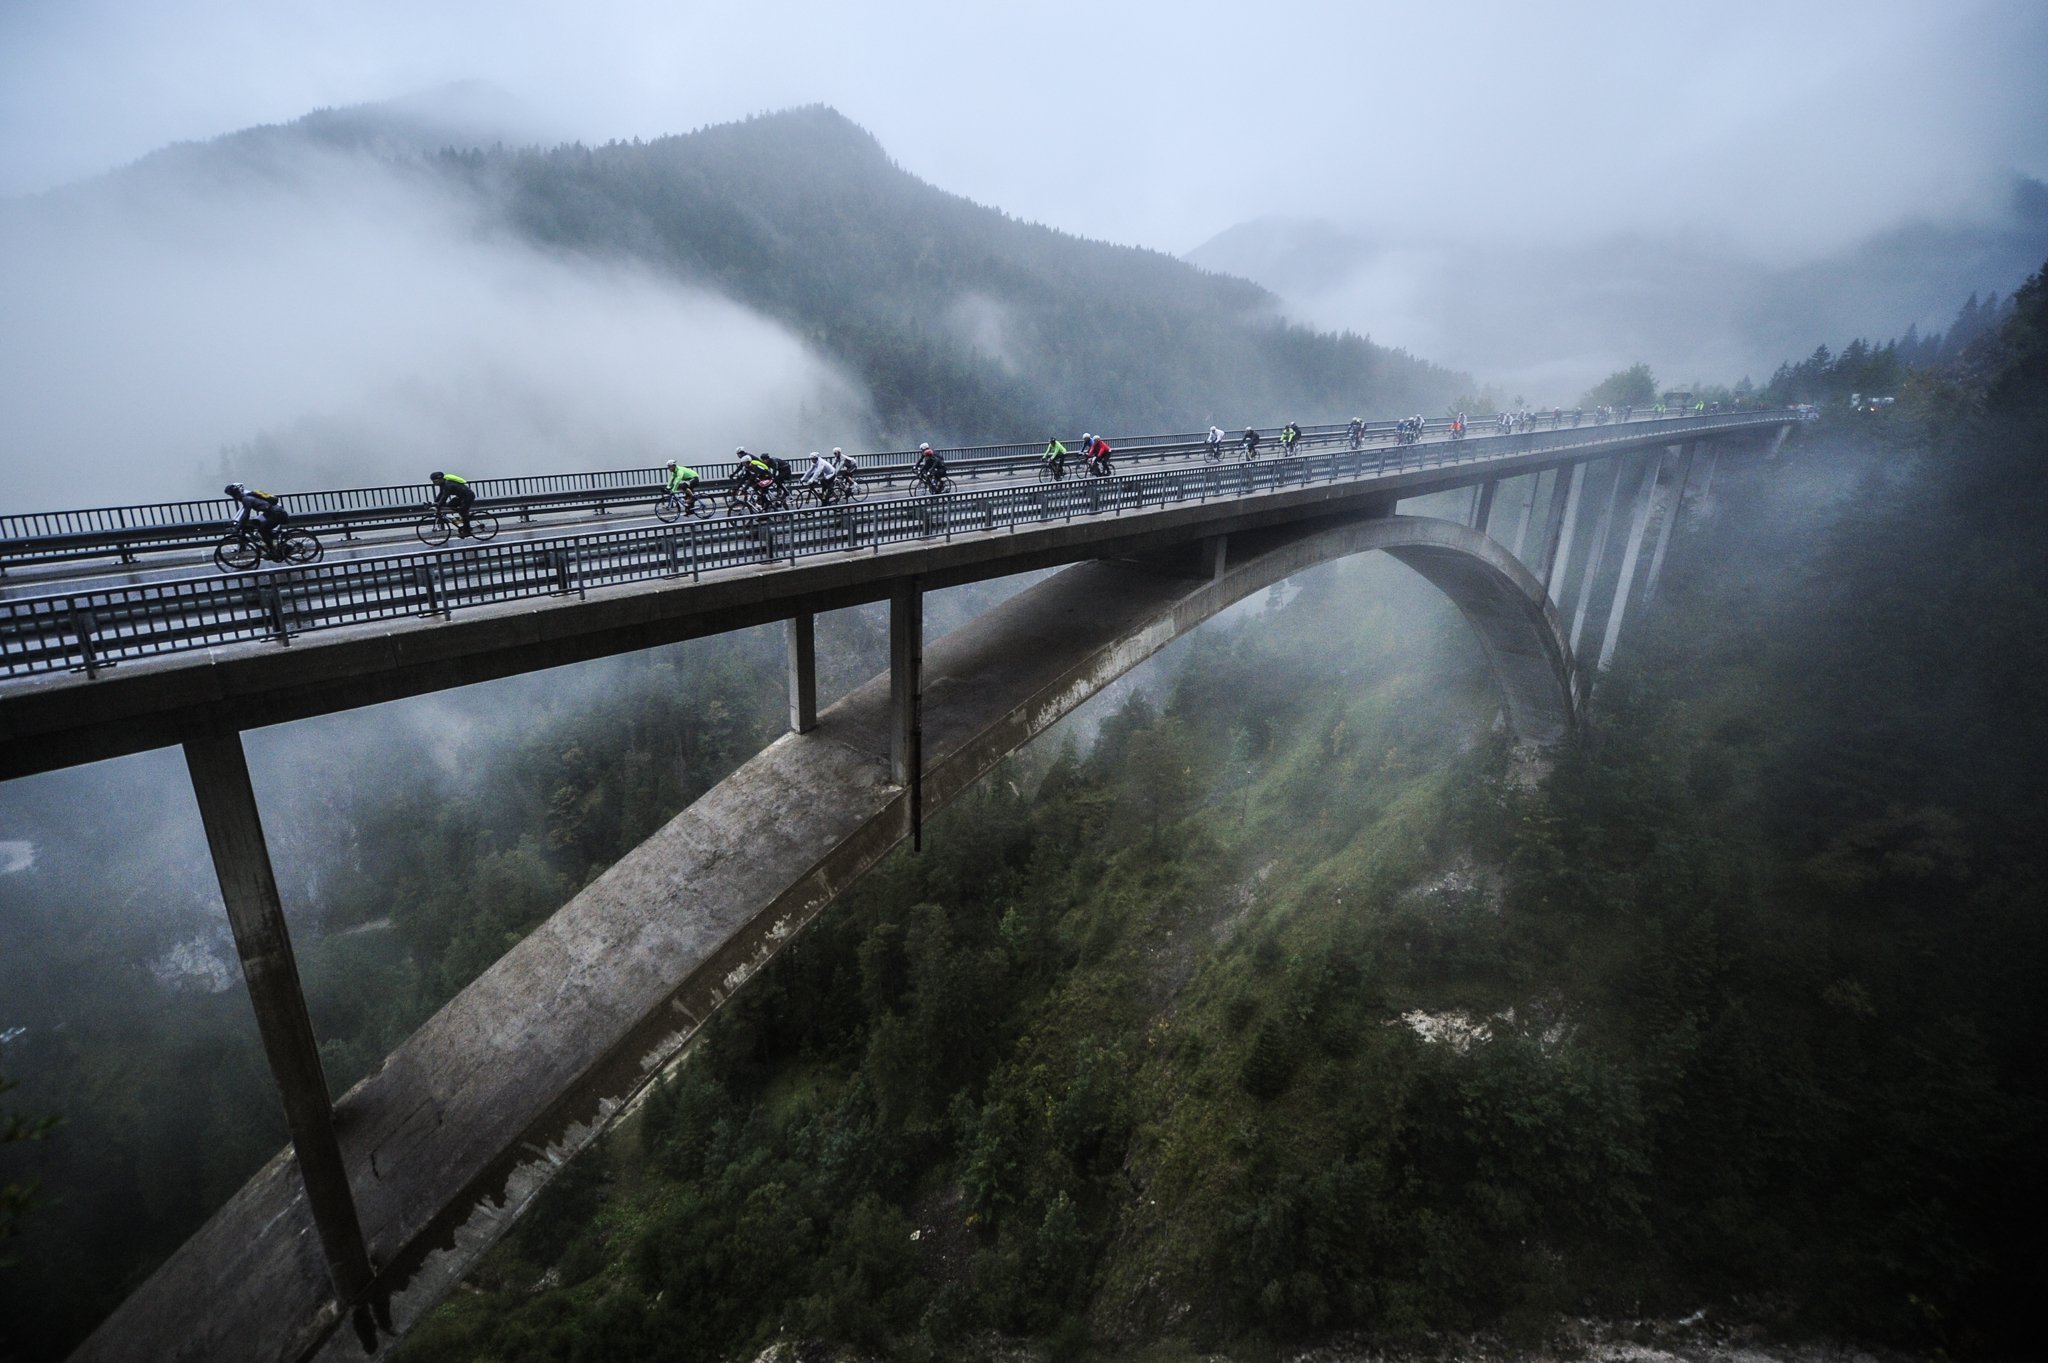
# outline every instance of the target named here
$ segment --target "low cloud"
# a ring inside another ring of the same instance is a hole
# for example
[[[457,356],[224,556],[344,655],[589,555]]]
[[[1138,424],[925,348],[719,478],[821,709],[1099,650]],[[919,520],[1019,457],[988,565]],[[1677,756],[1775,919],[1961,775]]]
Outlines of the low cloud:
[[[413,482],[441,466],[479,477],[707,459],[742,442],[784,447],[850,442],[868,429],[867,402],[847,378],[781,327],[722,297],[632,263],[545,252],[503,231],[482,199],[451,190],[419,164],[296,147],[289,156],[239,158],[191,149],[84,187],[0,206],[0,356],[14,392],[0,410],[0,447],[9,466],[5,509],[27,510],[212,496],[223,473],[279,489]]]

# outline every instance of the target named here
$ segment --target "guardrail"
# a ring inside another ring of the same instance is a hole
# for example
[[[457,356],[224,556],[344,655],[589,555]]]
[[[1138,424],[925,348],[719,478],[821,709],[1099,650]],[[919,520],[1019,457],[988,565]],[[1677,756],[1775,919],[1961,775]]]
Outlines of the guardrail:
[[[903,498],[422,553],[234,575],[202,577],[0,602],[0,678],[81,669],[90,677],[121,661],[251,641],[288,642],[295,634],[405,617],[448,615],[478,606],[661,578],[696,578],[709,571],[1055,521],[1251,495],[1319,483],[1366,481],[1415,468],[1484,463],[1542,451],[1576,449],[1595,457],[1604,446],[1635,443],[1647,434],[1638,423],[1624,434],[1618,428],[1528,433],[1371,450],[1343,447],[1286,458],[1223,461],[1095,478],[1086,475],[957,492],[941,497]],[[1762,414],[1667,419],[1656,423],[1656,435],[1674,437],[1784,423],[1784,415]]]
[[[219,540],[235,513],[220,496],[209,499],[76,510],[0,515],[0,574],[11,566],[105,558],[131,564],[144,554],[187,550]],[[546,515],[607,513],[651,502],[666,475],[662,468],[638,468],[471,481],[480,505],[502,517],[525,523]],[[349,538],[403,526],[418,517],[429,485],[419,484],[281,494],[296,525]],[[967,481],[1014,472],[1035,465],[1043,447],[1035,443],[941,448],[954,475]],[[1120,461],[1143,462],[1184,456],[1201,450],[1206,432],[1110,438]],[[906,484],[915,449],[855,454],[864,477],[885,487]],[[1301,449],[1325,448],[1348,439],[1346,423],[1302,427]],[[1397,437],[1397,422],[1366,423],[1366,443],[1392,443]],[[708,483],[728,478],[735,466],[728,460],[696,465]],[[1539,417],[1535,426],[1561,427],[1573,414]],[[1448,420],[1426,422],[1425,439],[1445,434]],[[1259,428],[1261,439],[1278,449],[1278,428]],[[1231,430],[1226,443],[1234,447],[1242,431]]]

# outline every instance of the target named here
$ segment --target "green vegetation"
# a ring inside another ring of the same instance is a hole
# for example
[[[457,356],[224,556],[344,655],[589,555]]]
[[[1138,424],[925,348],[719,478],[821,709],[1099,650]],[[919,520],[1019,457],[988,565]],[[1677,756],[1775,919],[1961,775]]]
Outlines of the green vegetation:
[[[1586,392],[1580,399],[1580,405],[1585,407],[1612,406],[1621,407],[1626,406],[1647,407],[1655,402],[1658,394],[1658,385],[1648,364],[1638,363],[1624,370],[1617,371]]]
[[[1389,1342],[1475,1327],[1534,1342],[1571,1314],[1692,1311],[1966,1357],[2016,1357],[2030,1346],[2048,1112],[2041,846],[2043,490],[2025,479],[2048,425],[2048,288],[2033,284],[1981,387],[1931,382],[1884,428],[1819,429],[1773,466],[1724,466],[1714,514],[1675,552],[1661,598],[1600,694],[1600,726],[1533,789],[1486,728],[1486,687],[1471,649],[1418,657],[1412,620],[1386,630],[1399,586],[1359,564],[1318,571],[1260,623],[1197,638],[1159,710],[1138,697],[1106,720],[1094,748],[1022,759],[937,821],[927,856],[893,858],[714,1022],[681,1070],[406,1348],[408,1360],[738,1356],[775,1336],[832,1339],[906,1358],[976,1354],[993,1332],[1037,1336],[1057,1355],[1290,1340],[1358,1326]],[[2002,625],[1959,647],[1956,623],[1990,611]]]

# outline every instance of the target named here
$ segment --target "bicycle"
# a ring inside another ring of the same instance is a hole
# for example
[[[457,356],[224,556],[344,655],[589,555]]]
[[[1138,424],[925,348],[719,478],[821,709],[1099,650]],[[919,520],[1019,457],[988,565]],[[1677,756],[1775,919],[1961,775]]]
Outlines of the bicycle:
[[[950,477],[940,472],[931,472],[920,468],[912,470],[917,483],[923,485],[929,495],[940,495],[950,491],[953,484]]]
[[[225,572],[250,571],[265,559],[289,566],[305,566],[319,561],[324,553],[324,544],[310,532],[300,527],[286,526],[277,530],[273,547],[266,549],[259,532],[251,527],[240,528],[219,543],[214,550],[213,557],[218,567]]]
[[[414,526],[417,537],[429,547],[440,547],[459,535],[460,523],[453,508],[427,504],[427,514]],[[468,512],[467,533],[463,537],[482,542],[492,539],[498,532],[498,521],[488,512],[472,507]]]
[[[789,502],[787,490],[780,483],[766,479],[748,479],[736,484],[731,491],[726,515],[761,514],[788,509]]]
[[[1063,481],[1066,475],[1066,454],[1054,456],[1041,456],[1037,477],[1040,482],[1054,482]]]
[[[1101,477],[1111,474],[1113,470],[1110,457],[1105,455],[1101,457],[1091,453],[1084,457],[1084,465],[1089,475],[1095,477]]]
[[[1223,442],[1219,440],[1209,440],[1204,442],[1203,457],[1206,462],[1213,463],[1220,462],[1223,456]]]
[[[664,492],[657,500],[654,506],[655,515],[662,521],[673,523],[687,516],[700,518],[712,516],[713,512],[710,497],[706,494],[694,493],[687,498],[677,493]]]

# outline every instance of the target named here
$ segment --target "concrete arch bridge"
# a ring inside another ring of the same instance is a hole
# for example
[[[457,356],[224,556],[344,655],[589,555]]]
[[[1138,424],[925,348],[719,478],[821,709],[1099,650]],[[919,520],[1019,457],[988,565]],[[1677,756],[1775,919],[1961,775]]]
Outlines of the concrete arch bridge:
[[[77,1359],[358,1359],[380,1355],[454,1285],[554,1174],[677,1056],[700,1024],[847,886],[981,774],[1157,650],[1232,604],[1313,565],[1376,549],[1400,558],[1454,600],[1486,651],[1510,726],[1529,743],[1556,743],[1578,723],[1591,675],[1612,658],[1627,608],[1652,593],[1682,497],[1707,491],[1717,453],[1780,440],[1792,417],[1752,413],[1590,430],[1543,446],[1467,441],[1443,464],[1370,472],[1359,462],[1229,495],[1206,496],[1191,476],[1180,496],[1144,494],[1092,512],[999,525],[993,511],[892,546],[852,547],[737,569],[309,635],[286,648],[258,641],[140,661],[94,675],[42,675],[0,684],[0,777],[172,743],[183,744],[292,1141],[81,1346]],[[610,869],[493,965],[341,1099],[329,1104],[238,735],[247,728],[775,620],[788,621],[792,729]],[[890,604],[890,671],[819,711],[811,619],[818,611],[885,598]],[[928,589],[1063,564],[1065,568],[927,647],[921,601]],[[1403,501],[1455,493],[1453,516],[1400,515]],[[1578,662],[1596,606],[1603,607],[1596,664]]]

